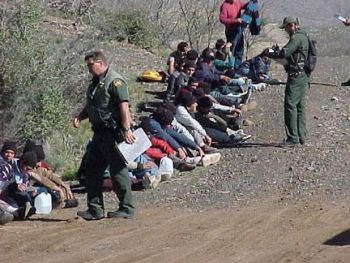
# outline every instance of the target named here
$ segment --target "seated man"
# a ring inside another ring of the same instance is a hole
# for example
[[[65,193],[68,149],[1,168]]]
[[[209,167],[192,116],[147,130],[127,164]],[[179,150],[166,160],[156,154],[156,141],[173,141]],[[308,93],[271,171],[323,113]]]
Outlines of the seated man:
[[[177,47],[177,50],[171,53],[169,56],[167,63],[168,69],[167,71],[169,75],[172,75],[176,68],[180,62],[185,62],[187,53],[190,49],[190,48],[187,42],[180,42]]]
[[[270,79],[269,75],[270,64],[270,60],[267,56],[266,50],[264,50],[261,54],[243,62],[239,67],[236,72],[236,74],[242,77],[246,77],[250,79],[255,83],[260,83],[265,81],[266,80]]]
[[[205,153],[211,153],[218,151],[214,148],[210,147],[212,140],[210,136],[206,132],[203,128],[190,114],[196,112],[197,103],[195,97],[188,93],[182,93],[178,100],[178,104],[177,104],[175,117],[177,121],[186,127],[194,137],[195,141],[201,148]]]
[[[211,100],[208,96],[202,96],[198,101],[197,111],[194,115],[196,120],[200,123],[209,135],[214,140],[212,141],[225,144],[228,143],[239,143],[244,141],[250,138],[252,136],[244,134],[242,130],[234,131],[229,128],[226,121],[212,112],[211,111],[213,104]]]
[[[35,212],[33,200],[34,196],[36,195],[36,191],[29,191],[29,172],[35,168],[37,162],[37,158],[35,152],[25,152],[19,160],[19,168],[20,174],[15,174],[12,166],[7,163],[3,163],[0,167],[0,197],[2,208],[11,213],[15,216],[21,219],[26,219]],[[17,204],[20,209],[17,209]]]
[[[231,45],[231,43],[226,43],[223,39],[219,39],[216,43],[215,48],[215,59],[213,63],[213,64],[218,71],[225,72],[228,70],[233,70],[235,63],[235,59],[230,49]]]

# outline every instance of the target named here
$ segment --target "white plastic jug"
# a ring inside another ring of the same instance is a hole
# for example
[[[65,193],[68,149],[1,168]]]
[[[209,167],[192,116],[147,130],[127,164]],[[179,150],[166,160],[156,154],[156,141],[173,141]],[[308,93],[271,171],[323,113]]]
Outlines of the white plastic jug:
[[[166,157],[164,157],[160,160],[159,171],[158,169],[158,174],[165,174],[169,176],[170,178],[173,174],[174,170],[173,166],[173,162],[170,158]]]
[[[37,196],[36,196],[34,201],[34,205],[36,209],[36,214],[48,214],[51,212],[52,208],[52,202],[51,195],[47,193],[42,193]]]

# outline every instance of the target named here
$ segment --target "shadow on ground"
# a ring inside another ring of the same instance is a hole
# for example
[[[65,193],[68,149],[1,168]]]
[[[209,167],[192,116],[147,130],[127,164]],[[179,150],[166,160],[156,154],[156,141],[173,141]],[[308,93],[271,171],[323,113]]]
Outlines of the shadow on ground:
[[[350,229],[347,230],[340,233],[328,240],[323,243],[324,245],[335,246],[346,246],[350,245]]]

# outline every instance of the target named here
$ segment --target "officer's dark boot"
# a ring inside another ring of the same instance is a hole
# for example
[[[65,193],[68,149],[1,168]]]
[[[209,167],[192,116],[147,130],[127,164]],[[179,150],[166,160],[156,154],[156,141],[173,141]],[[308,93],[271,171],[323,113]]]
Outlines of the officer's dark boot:
[[[117,218],[132,219],[134,215],[134,213],[126,210],[120,210],[119,208],[119,210],[112,212],[108,212],[107,215],[108,218]]]
[[[350,78],[348,81],[341,83],[341,86],[350,86]]]

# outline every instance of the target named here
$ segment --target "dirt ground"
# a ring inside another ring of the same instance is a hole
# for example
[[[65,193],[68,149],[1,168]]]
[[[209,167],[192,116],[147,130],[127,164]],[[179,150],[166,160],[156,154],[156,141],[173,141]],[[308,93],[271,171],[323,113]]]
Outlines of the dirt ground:
[[[28,222],[14,222],[0,228],[0,248],[1,262],[167,262],[326,262],[349,262],[350,252],[349,248],[350,240],[349,206],[347,202],[339,203],[303,202],[288,205],[273,200],[253,204],[240,208],[226,208],[191,211],[192,210],[166,207],[139,207],[134,220],[105,219],[101,221],[89,222],[74,217],[75,209],[56,210],[48,217],[35,216]]]

